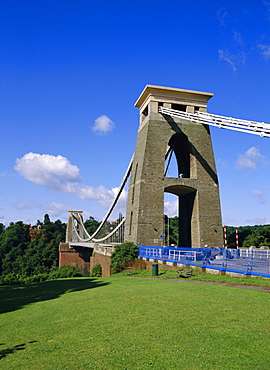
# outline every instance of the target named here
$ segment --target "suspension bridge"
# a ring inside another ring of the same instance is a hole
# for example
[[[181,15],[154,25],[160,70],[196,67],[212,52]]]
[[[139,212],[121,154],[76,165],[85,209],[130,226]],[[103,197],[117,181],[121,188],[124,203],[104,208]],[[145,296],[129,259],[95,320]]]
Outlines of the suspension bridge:
[[[135,104],[140,113],[140,121],[135,151],[131,159],[114,200],[96,231],[91,236],[84,226],[82,211],[69,211],[69,216],[66,234],[66,245],[69,249],[79,247],[90,248],[101,251],[103,255],[109,255],[114,245],[127,241],[131,241],[138,245],[151,246],[160,246],[164,240],[164,193],[170,193],[178,197],[178,208],[179,226],[178,245],[184,248],[201,248],[207,246],[211,248],[222,247],[224,243],[221,216],[218,178],[215,163],[209,126],[238,131],[270,138],[270,123],[250,121],[208,113],[207,108],[208,100],[214,95],[211,93],[150,85],[146,85]],[[176,159],[177,169],[176,176],[170,178],[169,171],[173,155]]]

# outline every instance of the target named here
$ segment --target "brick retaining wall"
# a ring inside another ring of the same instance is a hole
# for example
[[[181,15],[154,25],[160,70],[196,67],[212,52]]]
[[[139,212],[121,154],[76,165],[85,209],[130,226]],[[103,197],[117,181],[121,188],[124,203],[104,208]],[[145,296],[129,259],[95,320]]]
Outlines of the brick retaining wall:
[[[71,265],[77,267],[81,272],[82,273],[89,276],[90,274],[90,257],[92,253],[92,249],[80,247],[73,248],[69,248],[69,247],[68,243],[60,243],[59,248],[59,267],[60,267],[64,265]]]
[[[110,256],[99,254],[95,252],[93,256],[90,259],[90,272],[91,272],[93,267],[98,264],[100,264],[102,268],[102,277],[107,277],[111,275],[111,260]]]
[[[92,268],[96,265],[100,264],[102,268],[102,277],[106,277],[111,275],[111,261],[110,256],[101,254],[99,254],[96,252],[93,253],[93,248],[87,248],[82,247],[70,248],[68,243],[59,243],[59,267],[66,265],[71,265],[77,267],[84,275],[90,276]]]

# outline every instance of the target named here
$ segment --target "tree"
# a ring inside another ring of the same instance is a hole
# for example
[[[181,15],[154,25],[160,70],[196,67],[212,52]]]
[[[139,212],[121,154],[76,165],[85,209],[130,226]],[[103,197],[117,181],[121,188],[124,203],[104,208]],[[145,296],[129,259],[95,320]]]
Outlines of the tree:
[[[177,216],[174,217],[169,219],[169,231],[170,235],[169,240],[169,245],[173,244],[177,246],[178,245],[179,235],[179,217]]]
[[[0,223],[0,234],[3,233],[3,232],[5,228],[4,224],[2,223]]]
[[[26,225],[21,221],[15,223],[11,223],[1,234],[0,243],[0,274],[6,274],[13,271],[17,267],[13,264],[17,258],[23,254],[27,246],[30,241],[29,234],[29,225]]]
[[[84,222],[84,225],[89,235],[92,235],[96,230],[100,224],[100,222],[96,220],[93,216],[90,216],[89,219]]]
[[[34,240],[30,241],[29,232],[30,225],[26,225],[21,222],[12,223],[0,233],[0,275],[6,275],[10,273],[17,274],[25,276],[29,276],[41,273],[47,273],[58,266],[58,247],[60,242],[65,240],[65,233],[66,225],[59,220],[51,222],[48,215],[44,215],[44,223],[39,223],[40,227],[40,232],[37,233]]]
[[[52,224],[51,223],[50,218],[48,214],[45,214],[44,217],[44,225]]]
[[[123,243],[114,247],[114,251],[111,256],[111,258],[112,272],[115,273],[119,272],[126,268],[130,262],[131,262],[138,258],[139,250],[138,251],[138,246],[131,242],[125,242]]]

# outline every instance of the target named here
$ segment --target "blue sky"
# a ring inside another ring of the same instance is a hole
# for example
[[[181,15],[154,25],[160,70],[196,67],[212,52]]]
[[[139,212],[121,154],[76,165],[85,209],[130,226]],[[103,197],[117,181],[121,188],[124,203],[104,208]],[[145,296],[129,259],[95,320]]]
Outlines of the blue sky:
[[[102,219],[126,169],[135,147],[139,116],[134,104],[146,84],[158,85],[210,92],[215,93],[208,106],[208,112],[227,116],[270,123],[270,0],[204,1],[156,1],[50,0],[0,0],[1,29],[0,102],[1,134],[0,139],[0,222],[7,224],[20,220],[33,224],[47,212],[53,221],[59,218],[66,223],[69,210],[83,210],[85,217],[92,216]],[[249,134],[211,128],[212,137],[220,185],[223,225],[270,224],[270,139]]]

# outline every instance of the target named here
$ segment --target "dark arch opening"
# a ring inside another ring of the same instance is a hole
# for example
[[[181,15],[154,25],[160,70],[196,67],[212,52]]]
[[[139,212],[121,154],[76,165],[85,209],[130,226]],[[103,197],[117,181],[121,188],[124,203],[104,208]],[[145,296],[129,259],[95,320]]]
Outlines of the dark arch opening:
[[[190,187],[179,185],[171,186],[165,188],[165,192],[173,194],[178,196],[178,247],[186,247],[188,248],[192,246],[191,227],[191,223],[193,211],[194,203],[196,195],[196,189]]]
[[[170,148],[171,152],[174,152],[176,158],[178,170],[178,177],[181,177],[190,178],[190,144],[188,138],[185,134],[181,133],[176,133],[170,138],[169,143]]]

